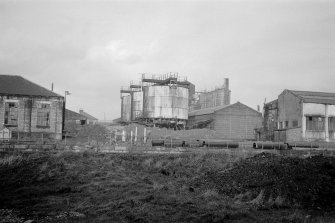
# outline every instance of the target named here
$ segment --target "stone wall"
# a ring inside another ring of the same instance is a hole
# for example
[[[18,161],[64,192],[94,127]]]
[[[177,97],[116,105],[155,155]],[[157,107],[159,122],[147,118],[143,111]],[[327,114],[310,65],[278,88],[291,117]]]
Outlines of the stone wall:
[[[53,97],[54,98],[19,96],[0,96],[0,128],[8,127],[12,131],[18,133],[22,133],[22,135],[26,135],[26,133],[42,133],[46,134],[46,137],[50,137],[56,139],[62,139],[63,117],[63,98],[59,98]],[[5,102],[12,102],[17,103],[17,109],[18,113],[17,120],[17,125],[11,126],[5,125]],[[38,126],[37,123],[39,107],[39,104],[46,104],[50,105],[49,121],[49,125],[45,126]]]

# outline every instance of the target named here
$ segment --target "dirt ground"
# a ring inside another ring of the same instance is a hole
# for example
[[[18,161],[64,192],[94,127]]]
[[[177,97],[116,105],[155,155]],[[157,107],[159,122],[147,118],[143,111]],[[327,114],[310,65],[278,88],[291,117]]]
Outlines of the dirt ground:
[[[20,154],[3,156],[0,161],[0,222],[68,222],[335,222],[335,158],[319,156],[303,159],[263,153],[250,157],[233,157],[223,153],[200,152],[174,155],[170,154],[102,154],[85,151],[80,153],[68,152],[60,152],[56,154]]]

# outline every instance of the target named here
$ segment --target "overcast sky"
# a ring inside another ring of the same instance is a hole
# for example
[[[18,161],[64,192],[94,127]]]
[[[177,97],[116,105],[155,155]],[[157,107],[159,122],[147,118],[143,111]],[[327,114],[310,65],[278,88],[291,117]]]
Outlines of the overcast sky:
[[[80,108],[100,119],[112,119],[120,117],[120,87],[129,85],[130,80],[138,81],[141,73],[160,73],[177,72],[181,75],[187,76],[189,81],[195,84],[197,91],[209,90],[223,83],[223,77],[229,78],[232,95],[231,102],[239,101],[255,109],[266,101],[274,100],[285,89],[335,92],[335,1],[301,1],[275,0],[251,1],[118,1],[24,1],[0,0],[0,73],[20,75],[38,84],[50,89],[53,81],[55,91],[63,96],[66,89],[72,93],[67,99],[67,107],[77,112]]]

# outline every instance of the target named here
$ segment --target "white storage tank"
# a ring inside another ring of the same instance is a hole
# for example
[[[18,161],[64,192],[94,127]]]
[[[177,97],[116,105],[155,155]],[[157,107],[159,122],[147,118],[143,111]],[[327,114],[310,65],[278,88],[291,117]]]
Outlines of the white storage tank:
[[[122,96],[121,99],[121,121],[126,122],[130,122],[131,120],[131,96],[129,95],[125,95],[127,96]]]
[[[187,120],[188,118],[189,91],[188,88],[175,86],[163,85],[165,86],[157,85],[148,86],[144,87],[143,92],[143,114],[144,118],[155,119],[170,119]]]
[[[132,105],[132,120],[135,120],[139,118],[143,117],[143,92],[133,92]]]

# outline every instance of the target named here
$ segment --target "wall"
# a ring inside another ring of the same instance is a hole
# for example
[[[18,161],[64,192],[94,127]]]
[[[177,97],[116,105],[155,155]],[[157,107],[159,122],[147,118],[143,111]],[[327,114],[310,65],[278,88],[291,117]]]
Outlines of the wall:
[[[222,138],[233,139],[248,139],[252,140],[255,139],[255,134],[254,129],[261,127],[262,123],[262,115],[258,112],[241,103],[237,103],[232,105],[225,108],[219,110],[215,112],[214,119],[214,128],[218,133],[222,135]]]
[[[307,140],[319,140],[334,141],[335,139],[335,133],[331,131],[329,131],[327,127],[327,118],[330,117],[335,117],[335,105],[318,104],[314,103],[304,103],[303,106],[303,115],[302,120],[305,124],[306,122],[306,116],[320,116],[325,117],[325,127],[324,131],[312,131],[306,130],[306,125],[303,125],[302,132],[303,138]],[[329,132],[327,134],[326,128]]]
[[[288,126],[283,126],[284,129],[301,127],[302,125],[302,118],[301,120],[302,112],[302,103],[301,99],[294,95],[290,92],[286,90],[281,94],[279,95],[278,100],[278,122],[281,122],[285,123],[285,121],[288,121]],[[298,121],[298,126],[293,126],[293,121]]]
[[[0,96],[0,128],[4,128],[5,108],[5,102],[18,102],[18,125],[13,127],[8,127],[11,131],[15,132],[32,133],[42,133],[49,134],[53,138],[58,139],[62,139],[62,135],[63,105],[63,98],[54,98],[32,97],[3,96]],[[48,127],[38,127],[37,123],[38,103],[43,103],[50,104],[50,112],[49,117],[50,123]]]
[[[286,132],[286,136],[284,141],[288,142],[293,141],[300,141],[302,140],[301,129],[302,128],[290,128],[292,129],[288,129],[284,132]],[[280,141],[279,139],[278,141]]]

